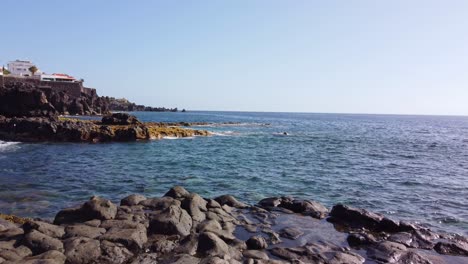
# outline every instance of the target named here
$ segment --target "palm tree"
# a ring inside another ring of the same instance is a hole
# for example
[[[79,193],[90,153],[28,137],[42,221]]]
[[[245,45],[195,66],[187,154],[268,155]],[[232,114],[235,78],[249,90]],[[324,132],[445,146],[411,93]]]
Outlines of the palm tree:
[[[4,75],[9,75],[11,72],[4,67],[2,67],[2,71]]]
[[[34,75],[38,70],[39,69],[35,66],[32,66],[28,69],[32,74],[33,77]]]

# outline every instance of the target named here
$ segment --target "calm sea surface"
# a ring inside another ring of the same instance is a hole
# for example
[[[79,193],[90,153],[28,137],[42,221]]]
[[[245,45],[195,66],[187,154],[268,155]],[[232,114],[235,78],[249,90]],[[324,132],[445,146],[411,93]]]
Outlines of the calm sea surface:
[[[140,193],[149,196],[162,196],[172,185],[181,185],[206,197],[229,193],[246,202],[254,203],[267,196],[290,195],[319,201],[330,207],[339,202],[386,214],[397,219],[415,220],[439,230],[468,234],[468,117],[454,117],[272,113],[208,112],[191,112],[187,113],[135,113],[142,121],[233,122],[240,122],[240,125],[201,127],[217,134],[215,136],[173,140],[166,139],[147,142],[94,144],[50,143],[44,144],[0,143],[0,212],[33,217],[53,217],[58,210],[83,202],[93,195],[99,195],[117,202],[129,193]],[[288,132],[289,136],[282,136],[280,132]]]

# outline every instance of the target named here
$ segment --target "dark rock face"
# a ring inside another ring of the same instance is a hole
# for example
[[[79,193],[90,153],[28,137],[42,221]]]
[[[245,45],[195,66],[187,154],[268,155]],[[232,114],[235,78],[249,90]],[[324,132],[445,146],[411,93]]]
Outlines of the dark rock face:
[[[398,222],[392,220],[381,215],[367,211],[368,210],[354,208],[339,204],[333,207],[330,213],[330,218],[328,219],[330,222],[343,223],[351,227],[355,227],[357,228],[364,227],[371,230],[380,231],[390,232],[392,233],[397,232],[414,231],[410,226],[402,225]]]
[[[64,92],[60,92],[53,90],[32,85],[32,84],[18,82],[6,85],[4,89],[0,89],[0,114],[9,117],[46,117],[55,116],[59,114],[84,115],[91,115],[108,113],[108,104],[104,99],[94,94],[93,95],[82,93],[80,97],[75,97]]]
[[[102,117],[102,124],[109,125],[130,125],[141,124],[141,123],[135,116],[127,114],[128,113],[115,113],[110,115]]]
[[[26,219],[21,224],[6,222],[0,219],[0,263],[101,263],[105,264],[126,263],[267,263],[275,264],[290,263],[412,263],[416,264],[447,263],[466,263],[468,239],[462,236],[436,233],[414,224],[398,223],[401,230],[380,227],[388,224],[384,217],[359,209],[338,207],[341,213],[331,213],[334,224],[315,218],[318,214],[309,214],[311,201],[296,200],[292,198],[269,198],[260,202],[263,207],[245,205],[228,195],[216,200],[203,198],[197,194],[189,192],[182,187],[178,186],[171,189],[163,198],[149,198],[139,195],[131,195],[122,199],[120,207],[101,197],[94,197],[80,206],[62,210],[56,215],[54,224],[41,220]],[[320,228],[327,228],[326,240],[310,238],[323,231]],[[342,236],[342,240],[331,242],[327,237]],[[341,225],[338,233],[332,226],[337,223]],[[279,206],[284,203],[289,209]],[[342,232],[348,233],[346,239]],[[314,206],[315,210],[321,206]],[[286,240],[281,241],[280,236]]]
[[[52,104],[48,100],[45,94],[40,90],[25,85],[21,86],[21,85],[12,89],[0,89],[0,114],[8,117],[21,116],[54,116],[58,114],[58,112]]]
[[[299,200],[288,197],[272,197],[270,198],[265,198],[259,202],[259,206],[268,209],[276,209],[281,208],[286,209],[292,212],[297,213],[304,215],[313,217],[319,219],[325,218],[328,214],[328,209],[321,204],[317,202],[313,201]]]

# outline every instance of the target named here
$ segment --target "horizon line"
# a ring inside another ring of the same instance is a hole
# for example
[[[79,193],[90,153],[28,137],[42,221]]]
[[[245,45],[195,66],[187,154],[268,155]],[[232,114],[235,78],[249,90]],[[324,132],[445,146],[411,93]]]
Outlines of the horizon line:
[[[284,113],[307,114],[329,114],[352,115],[374,115],[397,116],[423,116],[446,117],[468,117],[468,114],[411,114],[403,113],[405,114],[387,113],[370,113],[348,112],[349,113],[341,112],[307,112],[285,111],[263,111],[259,110],[255,111],[245,110],[204,110],[196,109],[192,110],[185,108],[186,112],[217,112],[250,113]]]

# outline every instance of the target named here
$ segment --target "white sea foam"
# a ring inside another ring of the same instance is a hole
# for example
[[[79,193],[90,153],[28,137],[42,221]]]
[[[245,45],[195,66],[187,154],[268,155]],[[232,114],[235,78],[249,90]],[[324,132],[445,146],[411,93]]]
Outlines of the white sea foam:
[[[165,136],[161,138],[166,139],[172,140],[179,139],[193,139],[194,137],[195,136],[187,137],[181,137],[169,136]]]
[[[240,135],[240,133],[239,132],[229,131],[209,131],[212,135],[217,136],[229,136]]]
[[[0,141],[0,152],[4,151],[11,150],[17,147],[18,144],[20,144],[20,142],[10,142]]]
[[[163,139],[168,139],[173,140],[174,139],[178,139],[178,137],[170,136],[164,136]]]

